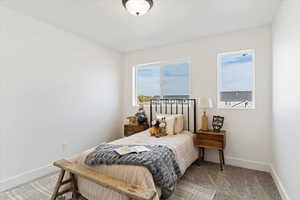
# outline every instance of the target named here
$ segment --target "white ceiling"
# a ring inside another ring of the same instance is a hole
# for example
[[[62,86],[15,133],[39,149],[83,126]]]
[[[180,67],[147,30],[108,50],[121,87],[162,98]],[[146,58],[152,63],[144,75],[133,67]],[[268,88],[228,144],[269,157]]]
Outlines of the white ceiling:
[[[0,4],[34,17],[68,31],[78,34],[105,46],[124,52],[169,44],[189,40],[203,36],[228,32],[262,25],[270,23],[275,12],[281,0],[154,0],[154,6],[150,12],[144,16],[140,17],[131,16],[122,6],[121,0],[1,0]]]

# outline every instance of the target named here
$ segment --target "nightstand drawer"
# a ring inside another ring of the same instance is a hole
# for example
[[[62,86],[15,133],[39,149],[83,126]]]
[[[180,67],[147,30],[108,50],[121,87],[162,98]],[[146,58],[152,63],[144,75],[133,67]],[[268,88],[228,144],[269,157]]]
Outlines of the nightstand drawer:
[[[201,147],[215,149],[224,149],[225,147],[224,141],[224,137],[220,135],[211,135],[201,134],[197,134],[194,142],[196,146]]]

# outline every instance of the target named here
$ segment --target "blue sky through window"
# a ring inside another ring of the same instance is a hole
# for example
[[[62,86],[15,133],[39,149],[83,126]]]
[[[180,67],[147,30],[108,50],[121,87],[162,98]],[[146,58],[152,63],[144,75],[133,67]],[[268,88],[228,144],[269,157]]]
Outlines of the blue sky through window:
[[[149,65],[145,66],[139,67],[137,69],[137,77],[136,75],[137,81],[137,95],[152,96],[159,96],[160,94],[160,66],[158,65]]]
[[[148,96],[152,96],[185,95],[189,95],[189,63],[181,63],[179,64],[164,64],[166,65],[159,64],[155,65],[155,64],[137,67],[137,96],[141,95]]]
[[[162,92],[163,96],[167,96],[172,95],[170,96],[177,95],[189,95],[189,64],[185,63],[181,64],[173,64],[165,65],[163,68],[163,77]]]
[[[252,66],[253,56],[250,54],[235,54],[231,55],[228,55],[222,56],[221,61],[221,83],[220,87],[222,92],[233,91],[252,91],[253,89],[253,70]]]

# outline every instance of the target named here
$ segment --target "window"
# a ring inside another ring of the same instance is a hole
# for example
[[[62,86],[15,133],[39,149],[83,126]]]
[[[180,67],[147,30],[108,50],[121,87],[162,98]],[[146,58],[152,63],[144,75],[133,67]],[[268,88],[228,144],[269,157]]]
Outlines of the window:
[[[135,67],[135,97],[134,101],[138,104],[148,104],[151,98],[189,98],[190,94],[190,64],[186,62],[182,62],[178,63],[161,63],[151,64],[139,65]]]
[[[254,50],[243,50],[243,51],[228,53],[220,54],[218,57],[218,108],[241,109],[251,109],[255,108],[255,57]]]

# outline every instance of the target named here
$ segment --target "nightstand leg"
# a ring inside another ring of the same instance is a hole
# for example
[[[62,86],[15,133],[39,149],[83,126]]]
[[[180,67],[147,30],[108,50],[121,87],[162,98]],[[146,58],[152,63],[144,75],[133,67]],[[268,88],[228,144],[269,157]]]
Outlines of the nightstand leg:
[[[205,148],[201,148],[201,158],[203,162],[205,159]]]
[[[219,150],[219,154],[220,164],[220,170],[223,171],[223,165],[224,161],[223,160],[223,151],[221,150]]]
[[[224,152],[222,149],[222,155],[223,165],[225,165],[225,161]]]
[[[201,148],[203,147],[199,148],[199,158],[195,163],[196,165],[201,166],[201,164],[200,163],[204,161],[205,148]]]

